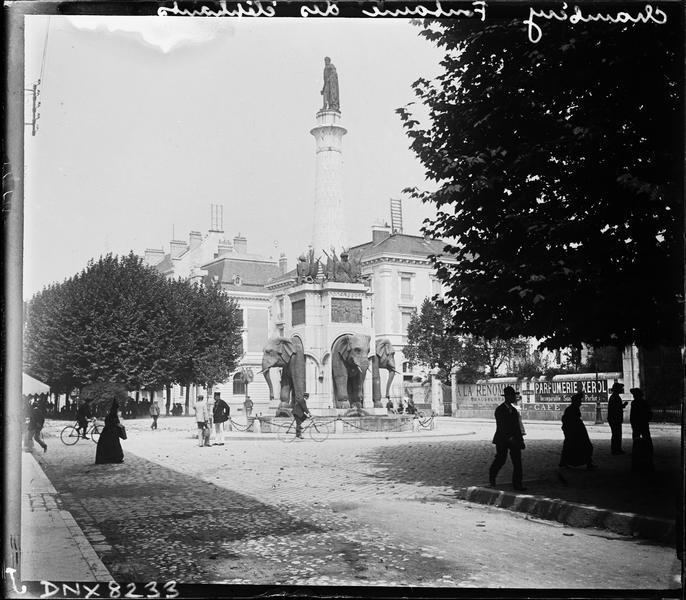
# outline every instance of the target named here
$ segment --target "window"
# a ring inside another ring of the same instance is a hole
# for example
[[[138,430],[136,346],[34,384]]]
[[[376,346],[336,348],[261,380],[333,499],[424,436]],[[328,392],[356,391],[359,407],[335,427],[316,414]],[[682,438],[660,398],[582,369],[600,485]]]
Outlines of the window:
[[[292,320],[292,327],[300,324],[304,324],[306,319],[306,314],[305,299],[292,302],[291,306]]]
[[[279,297],[277,303],[277,311],[276,320],[279,321],[283,321],[284,317],[284,297]]]
[[[236,373],[233,378],[233,395],[244,395],[246,392],[246,387],[241,375],[241,373]]]
[[[403,310],[401,313],[401,331],[402,335],[406,337],[407,333],[408,327],[412,318],[415,313],[415,310]]]
[[[412,285],[412,274],[400,273],[400,297],[401,301],[406,302],[411,302],[414,298],[413,294]]]
[[[284,337],[284,327],[283,325],[278,325],[276,328],[278,338],[279,337]]]
[[[245,326],[244,313],[243,309],[237,309],[238,319],[238,324],[240,328],[244,328]]]

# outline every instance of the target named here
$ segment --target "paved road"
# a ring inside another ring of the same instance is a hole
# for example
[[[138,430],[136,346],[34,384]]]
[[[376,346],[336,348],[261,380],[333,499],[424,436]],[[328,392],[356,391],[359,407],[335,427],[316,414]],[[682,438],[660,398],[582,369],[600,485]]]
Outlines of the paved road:
[[[53,438],[48,453],[39,457],[65,508],[71,512],[112,575],[120,581],[166,580],[206,583],[369,585],[631,589],[676,589],[680,567],[672,548],[591,529],[577,529],[507,511],[455,500],[455,486],[485,480],[484,467],[492,457],[492,424],[462,423],[447,434],[332,437],[321,445],[310,440],[286,444],[264,435],[230,434],[226,445],[200,449],[191,435],[192,428],[184,420],[162,419],[160,431],[150,432],[145,421],[128,422],[129,439],[123,443],[127,459],[120,465],[93,465],[94,445],[82,442],[68,449]],[[530,439],[527,460],[558,460],[559,440],[553,439],[551,426],[527,426]],[[656,430],[656,446],[663,444]],[[503,482],[510,476],[504,469]]]

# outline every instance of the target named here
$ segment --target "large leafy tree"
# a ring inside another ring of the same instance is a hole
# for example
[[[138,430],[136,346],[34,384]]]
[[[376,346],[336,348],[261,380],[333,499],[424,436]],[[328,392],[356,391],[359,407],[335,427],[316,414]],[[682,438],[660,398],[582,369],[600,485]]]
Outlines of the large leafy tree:
[[[240,330],[238,313],[235,303],[222,296],[216,289],[208,290],[182,282],[170,282],[154,269],[144,266],[140,258],[132,254],[120,258],[109,255],[90,262],[84,271],[64,282],[47,288],[32,298],[26,305],[24,335],[24,360],[26,372],[48,383],[55,391],[64,392],[72,388],[103,381],[120,382],[130,389],[158,389],[176,382],[187,384],[221,380],[214,379],[233,369],[240,352]]]
[[[446,252],[452,261],[437,261],[438,275],[448,289],[446,296],[459,331],[492,338],[534,337],[550,348],[577,346],[681,344],[683,322],[681,168],[682,21],[680,11],[662,7],[669,14],[666,25],[590,23],[576,25],[539,19],[542,35],[538,43],[529,42],[523,22],[529,8],[522,8],[521,18],[511,18],[519,8],[510,8],[508,19],[474,23],[468,20],[424,22],[422,34],[445,50],[444,74],[431,81],[420,79],[414,85],[418,97],[428,110],[428,122],[421,122],[409,106],[399,110],[414,149],[436,189],[432,191],[409,190],[414,196],[437,206],[437,216],[425,224],[425,233],[447,240]]]

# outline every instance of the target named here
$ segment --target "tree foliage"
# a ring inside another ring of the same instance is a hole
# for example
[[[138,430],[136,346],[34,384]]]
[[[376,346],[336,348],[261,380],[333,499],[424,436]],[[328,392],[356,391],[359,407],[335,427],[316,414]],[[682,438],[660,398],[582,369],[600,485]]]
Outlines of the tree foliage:
[[[143,266],[140,258],[132,253],[121,258],[108,255],[88,264],[86,269],[63,283],[50,286],[34,296],[25,306],[24,357],[25,371],[60,392],[98,382],[120,382],[130,389],[159,389],[172,383],[213,383],[227,378],[241,353],[240,317],[235,302],[223,296],[217,288],[207,289],[184,282],[168,280],[153,268]]]
[[[455,372],[460,382],[473,382],[483,378],[496,376],[503,365],[508,365],[513,359],[524,356],[526,352],[526,344],[522,339],[508,340],[493,339],[489,340],[482,337],[469,335],[456,335],[452,328],[453,318],[449,307],[440,302],[435,302],[427,298],[424,301],[418,314],[413,315],[408,326],[408,340],[403,352],[406,358],[412,362],[429,368],[438,367],[439,371],[438,375],[445,383],[450,383],[450,373]]]
[[[666,26],[589,23],[573,28],[567,23],[541,19],[542,41],[531,44],[521,18],[474,24],[467,20],[424,22],[422,34],[445,50],[444,74],[431,81],[420,79],[414,85],[417,96],[428,110],[429,124],[421,124],[407,107],[398,110],[428,179],[436,183],[436,191],[409,190],[414,196],[437,206],[437,216],[425,224],[424,233],[447,240],[446,255],[452,260],[436,260],[438,276],[448,289],[447,294],[459,331],[491,338],[534,337],[550,348],[577,346],[681,344],[683,318],[681,105],[682,31],[680,12],[663,7],[670,15]]]

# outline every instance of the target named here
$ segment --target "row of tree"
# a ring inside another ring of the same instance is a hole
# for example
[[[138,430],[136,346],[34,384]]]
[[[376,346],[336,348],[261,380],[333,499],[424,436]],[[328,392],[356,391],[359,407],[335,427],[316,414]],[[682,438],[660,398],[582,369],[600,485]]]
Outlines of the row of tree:
[[[158,390],[176,384],[209,386],[228,379],[242,353],[242,315],[234,300],[226,297],[217,286],[204,287],[184,281],[170,280],[153,268],[144,266],[140,258],[132,253],[123,257],[108,255],[90,263],[81,273],[61,283],[50,285],[25,304],[24,339],[24,371],[49,385],[54,392],[63,393],[100,381],[120,382],[130,390]]]
[[[530,340],[521,337],[512,339],[488,339],[482,336],[454,333],[454,317],[449,307],[439,301],[426,298],[419,312],[412,317],[408,327],[408,337],[404,352],[405,357],[412,363],[438,369],[437,377],[450,385],[450,373],[456,373],[459,382],[471,383],[486,377],[506,376],[527,377],[556,375],[561,373],[621,371],[621,351],[615,347],[591,348],[583,359],[579,348],[570,348],[564,361],[552,361],[544,359],[544,354],[533,348]]]

